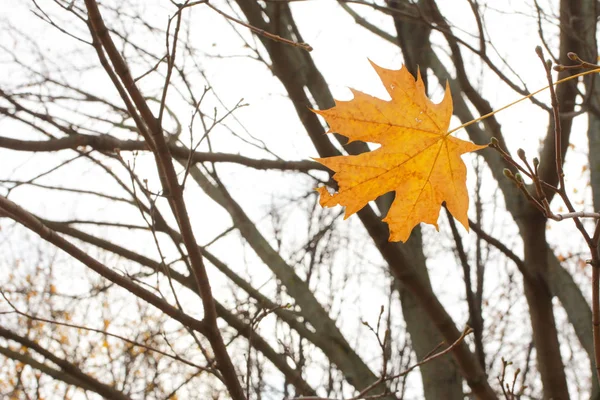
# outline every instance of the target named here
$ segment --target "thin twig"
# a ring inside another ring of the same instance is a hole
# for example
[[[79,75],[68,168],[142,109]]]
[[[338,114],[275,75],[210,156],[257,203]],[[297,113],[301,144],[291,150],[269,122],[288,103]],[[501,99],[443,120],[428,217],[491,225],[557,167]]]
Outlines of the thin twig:
[[[417,368],[449,353],[464,340],[466,336],[473,332],[472,328],[466,326],[459,338],[447,348],[434,354],[424,358],[423,360],[413,365],[409,368],[395,375],[391,376],[385,378],[381,377],[376,381],[371,384],[364,389],[357,395],[346,400],[372,399],[381,397],[383,395],[379,394],[372,396],[364,396],[371,390],[384,381],[390,381],[406,375]],[[335,400],[335,399],[316,396],[307,396],[309,397],[294,398],[290,400]],[[443,343],[439,344],[443,346]]]
[[[306,43],[301,43],[286,39],[278,35],[270,33],[262,29],[255,27],[227,14],[215,7],[207,1],[206,5],[218,13],[226,18],[247,28],[257,34],[278,42],[284,43],[292,46],[301,48],[309,52],[313,50],[312,46]]]
[[[118,339],[133,345],[164,356],[207,372],[213,373],[213,371],[183,358],[175,354],[167,353],[161,350],[127,338],[126,337],[103,330],[80,325],[57,321],[39,317],[21,311],[9,300],[4,292],[0,288],[0,294],[8,304],[14,311],[17,314],[32,320],[76,329],[80,329],[101,334]],[[218,374],[215,375],[219,378]]]

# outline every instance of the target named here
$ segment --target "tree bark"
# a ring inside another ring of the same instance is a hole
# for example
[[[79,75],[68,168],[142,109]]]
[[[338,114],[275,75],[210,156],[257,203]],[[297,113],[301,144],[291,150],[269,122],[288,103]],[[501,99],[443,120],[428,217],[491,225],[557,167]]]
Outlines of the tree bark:
[[[405,66],[412,75],[416,77],[419,70],[427,90],[428,86],[427,71],[429,67],[432,52],[429,40],[431,29],[425,25],[408,20],[401,19],[396,16],[394,20],[398,44],[402,52]],[[402,282],[397,279],[395,281],[401,300],[403,314],[415,353],[418,359],[423,359],[437,343],[441,342],[443,338],[410,291]],[[454,359],[445,358],[421,367],[421,376],[426,399],[464,399],[462,379]],[[432,290],[422,245],[421,229],[419,225],[413,231],[409,240],[404,246],[410,249],[412,265],[421,280]],[[394,195],[390,194],[377,202],[382,216],[386,215]],[[409,7],[408,1],[402,0],[405,5],[400,5],[400,0],[388,1],[391,8]]]

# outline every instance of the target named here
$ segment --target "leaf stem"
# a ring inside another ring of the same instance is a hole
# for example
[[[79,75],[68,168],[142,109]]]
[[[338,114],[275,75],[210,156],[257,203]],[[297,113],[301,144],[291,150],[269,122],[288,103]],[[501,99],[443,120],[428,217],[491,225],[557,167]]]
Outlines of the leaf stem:
[[[455,128],[450,130],[446,135],[447,136],[459,130],[467,127],[473,124],[481,121],[489,117],[514,105],[530,98],[536,95],[549,88],[550,84],[546,86],[504,106],[498,109],[470,121]],[[553,86],[557,86],[557,85],[579,77],[595,73],[600,73],[600,67],[595,69],[586,71],[573,75],[569,76],[558,81],[554,82]]]

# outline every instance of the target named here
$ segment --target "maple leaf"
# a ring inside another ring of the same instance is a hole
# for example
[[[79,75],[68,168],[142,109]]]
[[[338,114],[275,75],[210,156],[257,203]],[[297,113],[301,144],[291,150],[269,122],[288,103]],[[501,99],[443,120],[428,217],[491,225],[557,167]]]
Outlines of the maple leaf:
[[[444,201],[451,214],[468,230],[468,195],[466,187],[466,168],[460,156],[465,153],[487,147],[458,139],[449,135],[448,130],[453,108],[450,91],[447,84],[443,100],[437,105],[426,96],[424,84],[419,73],[416,80],[405,67],[398,70],[387,70],[371,62],[390,96],[392,101],[383,100],[352,89],[354,99],[347,101],[337,101],[334,108],[314,112],[324,117],[330,127],[329,133],[336,132],[348,138],[349,142],[358,141],[381,144],[378,149],[358,155],[332,157],[314,159],[335,172],[333,177],[338,183],[338,192],[332,195],[323,187],[318,188],[321,206],[330,207],[337,205],[346,206],[345,218],[359,211],[370,201],[388,192],[396,191],[395,199],[383,221],[388,223],[390,231],[390,241],[406,241],[414,227],[421,222],[432,224],[439,230],[437,223],[441,206]]]

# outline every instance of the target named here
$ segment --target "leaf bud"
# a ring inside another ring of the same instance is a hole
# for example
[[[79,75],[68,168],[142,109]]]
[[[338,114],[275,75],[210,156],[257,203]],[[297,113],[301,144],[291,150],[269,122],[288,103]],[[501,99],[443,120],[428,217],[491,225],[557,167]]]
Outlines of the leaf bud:
[[[538,45],[538,46],[535,47],[535,51],[538,56],[543,57],[543,52],[542,47]]]
[[[523,179],[521,174],[517,172],[514,176],[517,182],[522,183],[523,183]]]
[[[520,147],[517,151],[517,154],[520,159],[524,161],[526,160],[526,156],[525,151],[521,148]]]
[[[492,136],[490,143],[490,145],[495,147],[499,146],[499,142],[497,138],[493,137]]]
[[[579,57],[578,56],[576,53],[572,52],[568,52],[567,55],[569,59],[573,61],[577,61]]]
[[[536,169],[539,165],[539,159],[536,157],[533,158],[533,164],[535,168],[536,166]]]
[[[313,51],[313,47],[307,43],[306,43],[302,42],[304,43],[299,43],[299,45],[305,49],[305,50],[309,52]]]
[[[548,70],[552,68],[552,61],[550,60],[546,60],[546,67]]]
[[[504,168],[503,171],[504,176],[510,179],[514,179],[514,175],[513,174],[508,168]]]
[[[554,71],[560,72],[566,69],[565,68],[563,65],[555,65],[553,68]]]

